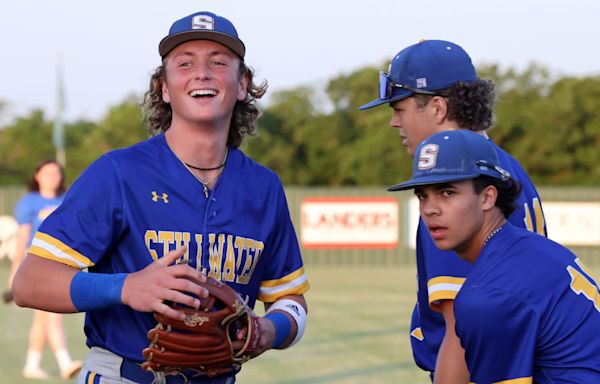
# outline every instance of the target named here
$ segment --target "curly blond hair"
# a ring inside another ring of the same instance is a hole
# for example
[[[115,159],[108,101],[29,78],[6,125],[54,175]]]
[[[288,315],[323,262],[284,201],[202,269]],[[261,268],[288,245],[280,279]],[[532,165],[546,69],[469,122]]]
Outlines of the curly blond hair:
[[[240,77],[245,76],[248,80],[248,90],[244,101],[237,101],[234,107],[233,115],[228,134],[227,145],[236,148],[242,144],[245,136],[254,135],[256,130],[256,122],[260,115],[260,112],[257,105],[257,99],[261,98],[266,92],[268,86],[265,80],[259,86],[253,82],[254,76],[254,71],[243,62],[245,61],[240,61],[239,72]],[[147,124],[149,135],[154,136],[166,131],[170,128],[172,117],[172,110],[170,104],[163,101],[162,96],[162,84],[166,77],[165,60],[153,73],[150,80],[149,89],[144,96],[142,107]]]

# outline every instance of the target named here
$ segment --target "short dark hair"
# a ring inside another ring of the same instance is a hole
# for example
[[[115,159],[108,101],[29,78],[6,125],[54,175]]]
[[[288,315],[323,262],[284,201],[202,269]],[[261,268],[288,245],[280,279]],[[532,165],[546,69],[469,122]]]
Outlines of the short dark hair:
[[[493,123],[493,110],[495,103],[495,86],[493,81],[485,79],[478,79],[472,82],[459,82],[447,89],[436,91],[447,100],[448,106],[448,118],[453,121],[457,122],[460,128],[475,131],[481,131],[490,128]],[[422,109],[434,96],[430,95],[416,94],[413,96],[418,107]]]
[[[473,186],[476,194],[480,194],[487,186],[493,186],[498,190],[498,195],[495,204],[502,212],[506,219],[517,209],[516,200],[521,192],[521,184],[517,181],[511,178],[503,180],[483,175],[473,179]]]

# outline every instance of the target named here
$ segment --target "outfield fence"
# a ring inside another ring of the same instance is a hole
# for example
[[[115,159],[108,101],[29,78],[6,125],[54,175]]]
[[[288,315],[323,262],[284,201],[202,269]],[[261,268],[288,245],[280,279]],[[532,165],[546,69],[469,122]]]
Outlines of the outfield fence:
[[[415,201],[411,192],[388,193],[385,187],[297,187],[289,186],[286,190],[290,211],[302,248],[304,261],[307,265],[336,266],[394,266],[415,265],[414,247]],[[572,250],[589,265],[600,266],[600,188],[588,187],[540,187],[539,191],[542,198],[548,228],[549,236]],[[12,215],[17,201],[26,192],[24,187],[12,186],[0,186],[0,215]]]

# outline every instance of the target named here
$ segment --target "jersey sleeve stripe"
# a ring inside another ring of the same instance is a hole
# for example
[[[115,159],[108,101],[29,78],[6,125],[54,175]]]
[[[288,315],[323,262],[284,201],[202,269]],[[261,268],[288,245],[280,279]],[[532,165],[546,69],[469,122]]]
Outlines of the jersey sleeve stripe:
[[[429,291],[431,291],[431,287],[440,284],[455,284],[460,285],[464,284],[464,283],[466,279],[464,278],[445,276],[440,276],[428,280],[428,283]]]
[[[307,282],[307,278],[306,274],[302,274],[302,275],[295,279],[291,281],[287,281],[284,279],[279,280],[279,284],[275,286],[272,285],[268,286],[264,286],[262,283],[260,287],[260,292],[267,295],[275,293],[280,291],[289,289],[294,288],[301,285],[306,282]]]
[[[283,278],[276,280],[267,280],[262,282],[259,291],[259,299],[264,302],[271,302],[282,296],[294,294],[301,294],[305,292],[309,289],[310,285],[308,281],[307,276],[302,267],[294,272],[283,277]]]
[[[289,295],[300,295],[306,292],[310,287],[309,281],[305,281],[305,282],[298,286],[268,294],[261,289],[258,298],[260,300],[267,303],[273,302],[281,297]]]
[[[428,301],[431,307],[435,309],[435,305],[441,300],[454,300],[456,297],[466,279],[453,277],[442,276],[431,279],[428,283]]]
[[[458,290],[439,290],[432,294],[430,292],[429,297],[429,304],[432,305],[436,304],[441,300],[454,300],[458,294]]]
[[[305,280],[307,278],[303,266],[295,271],[279,279],[271,280],[266,280],[261,282],[261,289],[268,287],[275,287],[287,282],[291,282],[303,276]]]
[[[94,265],[92,261],[78,252],[69,247],[59,240],[41,232],[37,232],[29,249],[29,253],[33,254],[40,257],[60,262],[81,269],[90,267]]]
[[[522,377],[524,378],[519,378],[501,381],[499,382],[494,383],[496,384],[532,384],[533,382],[533,378],[531,377]]]

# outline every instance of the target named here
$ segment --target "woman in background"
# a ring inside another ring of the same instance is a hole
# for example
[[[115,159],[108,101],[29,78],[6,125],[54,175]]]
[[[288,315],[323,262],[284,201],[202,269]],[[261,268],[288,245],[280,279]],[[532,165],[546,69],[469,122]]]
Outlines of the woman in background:
[[[61,165],[54,161],[44,161],[37,166],[28,185],[28,193],[20,199],[16,206],[15,214],[18,225],[15,257],[13,258],[11,271],[8,284],[11,288],[13,278],[25,255],[34,235],[42,221],[55,209],[59,206],[62,201],[65,190],[64,171]],[[81,361],[73,361],[68,351],[64,332],[62,315],[34,309],[34,315],[29,334],[29,343],[26,361],[23,370],[23,377],[31,379],[49,379],[49,374],[41,368],[40,364],[46,341],[48,341],[58,363],[62,379],[68,379],[74,377],[79,371],[82,365]]]

